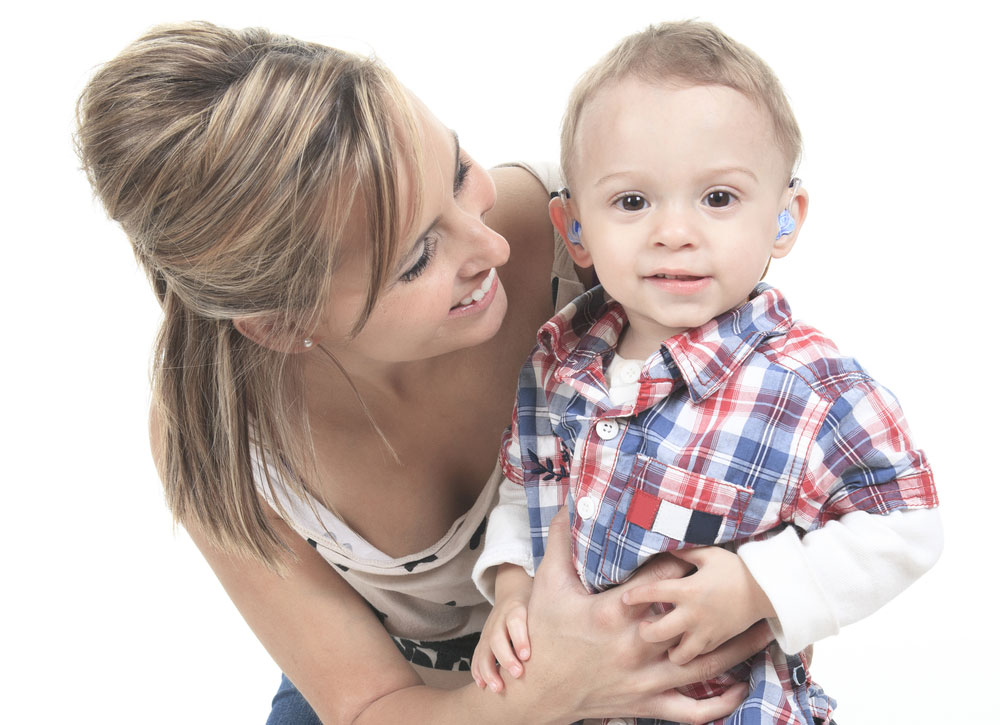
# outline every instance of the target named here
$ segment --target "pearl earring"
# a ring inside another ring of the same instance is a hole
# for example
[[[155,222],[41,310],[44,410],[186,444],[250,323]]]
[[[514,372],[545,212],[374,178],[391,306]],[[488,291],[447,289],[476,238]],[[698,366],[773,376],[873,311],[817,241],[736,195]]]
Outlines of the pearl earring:
[[[307,349],[311,348],[314,344],[312,339],[310,338],[304,338],[303,343],[304,347]]]

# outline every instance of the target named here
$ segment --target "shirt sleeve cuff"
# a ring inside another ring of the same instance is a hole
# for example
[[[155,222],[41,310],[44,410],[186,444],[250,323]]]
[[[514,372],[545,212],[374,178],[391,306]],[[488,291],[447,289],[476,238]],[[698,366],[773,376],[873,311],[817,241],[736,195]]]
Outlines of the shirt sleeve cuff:
[[[483,550],[473,569],[473,580],[477,588],[492,605],[495,601],[495,586],[496,570],[499,565],[508,563],[520,566],[530,575],[535,574],[527,506],[522,487],[504,479],[500,487],[500,501],[490,514]]]

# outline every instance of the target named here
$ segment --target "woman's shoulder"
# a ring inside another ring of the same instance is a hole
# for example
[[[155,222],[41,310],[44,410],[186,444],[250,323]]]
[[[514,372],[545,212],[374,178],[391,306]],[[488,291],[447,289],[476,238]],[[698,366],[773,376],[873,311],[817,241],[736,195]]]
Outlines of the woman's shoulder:
[[[486,218],[488,224],[506,238],[511,248],[511,261],[515,267],[540,264],[551,267],[553,240],[553,230],[548,213],[549,191],[537,167],[523,164],[512,164],[492,168],[490,172],[497,189],[497,202]]]

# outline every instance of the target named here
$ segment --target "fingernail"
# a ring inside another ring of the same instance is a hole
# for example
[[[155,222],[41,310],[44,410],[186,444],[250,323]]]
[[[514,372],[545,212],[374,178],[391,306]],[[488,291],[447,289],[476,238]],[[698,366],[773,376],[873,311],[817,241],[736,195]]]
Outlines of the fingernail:
[[[499,691],[499,686],[494,682],[489,685],[490,689],[495,693]]]
[[[519,655],[521,659],[526,659],[528,658],[530,653],[528,649],[522,649]]]

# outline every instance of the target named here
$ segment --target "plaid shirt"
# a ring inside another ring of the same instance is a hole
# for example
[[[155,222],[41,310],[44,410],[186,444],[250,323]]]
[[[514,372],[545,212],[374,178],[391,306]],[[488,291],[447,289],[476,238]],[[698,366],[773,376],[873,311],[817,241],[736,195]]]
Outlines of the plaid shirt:
[[[578,572],[589,591],[602,591],[625,580],[652,555],[682,547],[724,544],[731,548],[791,524],[804,534],[852,510],[883,514],[900,509],[937,506],[933,477],[922,452],[915,449],[896,398],[815,329],[792,321],[789,307],[780,292],[761,282],[745,304],[667,341],[641,368],[637,400],[617,407],[609,398],[604,371],[627,319],[623,309],[598,287],[579,297],[540,329],[536,348],[522,368],[512,427],[505,434],[500,460],[507,479],[525,485],[535,564],[542,559],[550,520],[569,497],[573,552]],[[800,659],[773,645],[727,675],[686,689],[695,698],[717,694],[735,680],[751,681],[750,696],[728,720],[762,716],[766,722],[792,723],[826,719],[834,703],[811,681]]]

